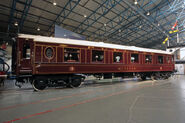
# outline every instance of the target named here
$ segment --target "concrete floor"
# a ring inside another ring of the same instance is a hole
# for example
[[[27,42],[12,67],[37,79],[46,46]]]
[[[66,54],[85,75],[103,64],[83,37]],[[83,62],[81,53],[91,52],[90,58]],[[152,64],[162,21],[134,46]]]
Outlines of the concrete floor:
[[[171,78],[168,80],[162,80],[154,81],[148,80],[144,81],[140,81],[133,79],[132,81],[124,80],[124,82],[113,84],[105,84],[85,85],[80,88],[72,89],[57,89],[49,88],[41,92],[35,92],[30,88],[17,89],[17,88],[6,90],[0,90],[0,122],[5,123],[42,123],[109,123],[185,123],[185,76],[181,75],[181,76]]]

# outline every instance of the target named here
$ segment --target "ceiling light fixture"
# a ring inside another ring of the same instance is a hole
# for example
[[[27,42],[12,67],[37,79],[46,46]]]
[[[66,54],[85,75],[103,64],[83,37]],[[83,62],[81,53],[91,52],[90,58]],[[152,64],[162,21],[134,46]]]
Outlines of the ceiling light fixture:
[[[56,1],[54,1],[53,4],[55,7],[57,5]]]
[[[103,25],[106,26],[106,24]]]
[[[135,0],[134,3],[136,6],[138,4],[137,0]]]
[[[17,26],[18,26],[18,22],[15,22],[14,25]]]
[[[160,26],[159,22],[158,25],[159,26]]]
[[[121,32],[121,29],[119,29],[119,32]]]
[[[150,14],[150,12],[147,12],[147,16],[151,15]]]
[[[37,31],[40,31],[40,28],[38,26]]]
[[[87,16],[88,15],[84,15],[85,19]]]

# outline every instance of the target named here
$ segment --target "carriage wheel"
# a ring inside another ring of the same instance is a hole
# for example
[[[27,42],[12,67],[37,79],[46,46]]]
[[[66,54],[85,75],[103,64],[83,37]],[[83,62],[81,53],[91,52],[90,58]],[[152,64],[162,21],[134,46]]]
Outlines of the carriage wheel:
[[[70,87],[75,88],[76,87],[80,87],[82,82],[81,83],[81,78],[74,78],[70,84]]]
[[[46,81],[40,80],[33,80],[32,85],[35,91],[44,90],[47,86],[47,85]]]

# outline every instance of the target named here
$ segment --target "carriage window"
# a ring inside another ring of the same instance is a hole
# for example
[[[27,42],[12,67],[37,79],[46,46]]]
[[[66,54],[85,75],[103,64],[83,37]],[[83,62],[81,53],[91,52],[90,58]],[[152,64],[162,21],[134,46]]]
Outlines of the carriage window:
[[[123,54],[124,53],[118,52],[114,52],[113,54],[114,62],[117,63],[121,63],[123,60],[123,56],[122,58]]]
[[[78,49],[68,48],[64,48],[64,62],[79,62],[80,52],[80,50]]]
[[[31,51],[30,48],[30,44],[25,43],[23,46],[23,54],[22,54],[24,59],[30,59],[30,55]]]
[[[166,60],[169,65],[170,62],[170,57],[166,57]]]
[[[159,64],[163,64],[163,56],[158,56],[158,62]]]
[[[138,54],[131,54],[131,62],[134,63],[139,63],[139,59]]]
[[[103,62],[104,58],[104,51],[92,50],[92,62]]]
[[[47,58],[51,59],[53,56],[54,55],[53,50],[51,47],[48,47],[45,52],[45,53],[47,57]]]
[[[152,55],[145,55],[145,63],[152,63]]]

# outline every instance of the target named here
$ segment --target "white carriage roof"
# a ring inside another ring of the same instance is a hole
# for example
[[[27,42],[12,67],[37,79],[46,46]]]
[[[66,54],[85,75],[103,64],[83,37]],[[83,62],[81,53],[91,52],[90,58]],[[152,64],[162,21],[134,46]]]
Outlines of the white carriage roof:
[[[133,46],[129,46],[113,44],[101,42],[97,42],[82,40],[69,39],[63,38],[48,37],[44,36],[35,35],[19,34],[18,37],[21,38],[33,39],[33,41],[38,42],[53,43],[66,44],[75,45],[88,46],[99,47],[108,48],[119,49],[126,50],[139,51],[146,52],[157,53],[168,54],[172,54],[171,52],[167,52],[167,51],[151,49],[138,47]]]

